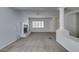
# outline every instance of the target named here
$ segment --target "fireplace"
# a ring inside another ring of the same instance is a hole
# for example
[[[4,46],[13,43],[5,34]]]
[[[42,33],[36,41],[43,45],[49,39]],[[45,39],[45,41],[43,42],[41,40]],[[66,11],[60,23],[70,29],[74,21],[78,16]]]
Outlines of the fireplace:
[[[24,24],[24,31],[23,29],[24,34],[28,32],[28,25]]]

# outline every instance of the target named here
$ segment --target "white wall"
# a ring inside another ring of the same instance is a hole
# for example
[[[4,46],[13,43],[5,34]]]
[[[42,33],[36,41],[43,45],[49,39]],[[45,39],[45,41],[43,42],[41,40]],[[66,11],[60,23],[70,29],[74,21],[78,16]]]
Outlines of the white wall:
[[[77,15],[77,18],[76,21],[77,19],[76,23],[77,35],[79,38],[79,12]]]
[[[71,35],[76,36],[77,32],[76,34],[76,14],[67,15],[69,14],[66,15],[65,13],[65,28],[69,31]]]
[[[17,38],[20,34],[20,18],[18,17],[20,17],[18,12],[6,7],[2,8],[1,6],[0,8],[0,49],[3,48],[9,44],[17,40]]]
[[[69,35],[64,35],[65,33],[64,34],[60,32],[58,33],[59,32],[57,32],[56,36],[57,34],[56,41],[60,44],[66,49],[70,52],[79,52],[79,38],[74,37]]]
[[[29,26],[29,19],[27,18],[32,17],[39,17],[37,18],[42,17],[58,17],[58,11],[23,11],[22,14],[22,18],[23,22],[26,22]],[[48,30],[47,28],[47,32],[48,31],[54,32],[53,31],[55,32],[56,29],[54,29],[56,27],[57,29],[58,25],[59,24],[55,25],[55,27],[53,25],[51,21],[49,21],[51,25],[51,26],[48,27],[52,27]],[[51,31],[52,28],[54,30]],[[36,14],[40,13],[39,14],[39,15]],[[55,23],[54,21],[53,23]],[[57,21],[57,20],[56,19],[56,21]]]

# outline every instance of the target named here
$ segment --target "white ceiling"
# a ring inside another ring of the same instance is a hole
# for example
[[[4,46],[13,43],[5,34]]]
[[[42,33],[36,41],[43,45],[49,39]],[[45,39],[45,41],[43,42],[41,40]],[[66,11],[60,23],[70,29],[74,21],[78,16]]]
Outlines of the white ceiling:
[[[70,12],[69,11],[79,10],[79,7],[68,7],[67,6],[66,11]]]
[[[14,7],[14,9],[19,10],[23,11],[21,10],[26,11],[24,10],[29,11],[42,11],[40,10],[45,11],[53,11],[51,10],[57,11],[57,7]]]
[[[69,10],[78,10],[79,8],[79,7],[68,7]]]
[[[58,11],[58,7],[13,7],[13,9],[23,11]],[[66,7],[65,10],[67,12],[75,10],[79,10],[79,7]]]

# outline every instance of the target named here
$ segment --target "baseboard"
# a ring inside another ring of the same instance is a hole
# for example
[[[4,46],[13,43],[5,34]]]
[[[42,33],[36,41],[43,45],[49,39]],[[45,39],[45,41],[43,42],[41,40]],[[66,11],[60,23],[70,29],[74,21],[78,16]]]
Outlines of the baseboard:
[[[6,47],[16,41],[18,40],[16,38],[16,40],[9,42],[1,47],[0,46],[0,50]]]

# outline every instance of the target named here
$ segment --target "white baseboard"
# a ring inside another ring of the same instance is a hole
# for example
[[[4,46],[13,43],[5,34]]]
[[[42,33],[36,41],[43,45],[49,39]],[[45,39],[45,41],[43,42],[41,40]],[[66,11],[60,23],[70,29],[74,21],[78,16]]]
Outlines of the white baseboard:
[[[9,42],[1,47],[0,46],[0,50],[6,47],[16,41],[18,39],[14,40],[10,42]]]

